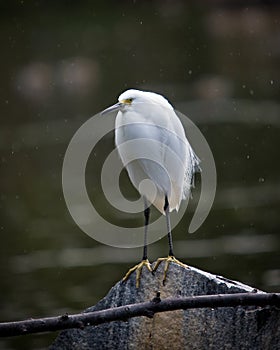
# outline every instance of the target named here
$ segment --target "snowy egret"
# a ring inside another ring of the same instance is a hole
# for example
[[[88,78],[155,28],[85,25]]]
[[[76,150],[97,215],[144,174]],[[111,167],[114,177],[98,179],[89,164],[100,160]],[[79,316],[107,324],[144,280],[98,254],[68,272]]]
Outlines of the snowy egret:
[[[132,183],[144,199],[144,216],[145,220],[144,233],[144,246],[142,262],[130,269],[124,278],[126,281],[132,272],[136,270],[136,286],[139,287],[141,272],[144,265],[151,272],[156,270],[161,262],[165,260],[164,276],[163,281],[165,281],[168,267],[171,262],[186,266],[174,257],[170,220],[170,212],[175,209],[178,211],[182,200],[189,198],[195,172],[199,171],[199,160],[186,137],[184,129],[171,104],[162,96],[155,93],[130,89],[120,95],[116,104],[104,110],[101,114],[118,111],[115,123],[115,141],[118,152]],[[151,203],[166,217],[169,251],[168,258],[159,258],[153,269],[150,265],[147,254],[147,237]],[[143,181],[149,179],[155,187],[143,186]]]

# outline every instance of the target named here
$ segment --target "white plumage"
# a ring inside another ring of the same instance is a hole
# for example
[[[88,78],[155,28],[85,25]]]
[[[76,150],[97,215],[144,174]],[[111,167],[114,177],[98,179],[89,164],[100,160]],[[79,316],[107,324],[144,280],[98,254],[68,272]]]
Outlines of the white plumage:
[[[157,194],[155,199],[151,198],[148,193],[140,193],[146,197],[161,213],[165,214],[164,207],[166,195],[169,202],[169,211],[178,210],[182,199],[187,198],[190,193],[193,175],[199,162],[187,139],[181,122],[170,103],[163,96],[150,92],[146,92],[132,89],[126,91],[119,96],[119,101],[118,105],[119,111],[116,118],[115,127],[115,141],[122,161],[126,166],[131,182],[139,192],[139,184],[145,179],[149,179],[153,182],[157,189]],[[128,147],[119,147],[126,142]],[[132,140],[138,140],[138,142],[132,142]],[[133,161],[129,162],[130,159],[134,159]]]

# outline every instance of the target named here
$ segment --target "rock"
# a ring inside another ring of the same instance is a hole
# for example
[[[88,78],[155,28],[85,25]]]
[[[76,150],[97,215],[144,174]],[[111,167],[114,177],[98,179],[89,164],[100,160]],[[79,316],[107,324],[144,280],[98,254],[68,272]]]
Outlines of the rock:
[[[96,326],[89,326],[82,330],[78,329],[72,329],[61,332],[49,349],[53,350],[76,349],[82,350],[95,349],[134,349],[166,349],[170,350],[183,349],[237,349],[268,350],[280,349],[280,314],[279,309],[272,307],[251,307],[231,307],[211,309],[207,308],[202,309],[180,310],[155,314],[153,318],[141,317],[132,318],[125,322],[121,321],[116,321]],[[170,264],[165,285],[162,284],[164,263],[163,262],[153,276],[144,266],[141,277],[140,287],[136,288],[134,272],[126,282],[119,281],[98,304],[89,308],[84,312],[90,312],[130,304],[148,301],[154,298],[158,290],[162,299],[170,297],[182,297],[199,295],[223,294],[248,292],[263,293],[241,283],[234,281],[202,271],[193,267],[185,268],[174,263]]]

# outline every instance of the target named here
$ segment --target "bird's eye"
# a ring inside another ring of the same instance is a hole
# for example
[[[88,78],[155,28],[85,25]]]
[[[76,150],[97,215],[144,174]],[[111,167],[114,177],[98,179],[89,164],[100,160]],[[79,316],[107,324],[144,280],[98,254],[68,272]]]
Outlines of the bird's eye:
[[[129,98],[124,100],[123,99],[123,103],[127,104],[131,104],[133,100],[133,98]]]

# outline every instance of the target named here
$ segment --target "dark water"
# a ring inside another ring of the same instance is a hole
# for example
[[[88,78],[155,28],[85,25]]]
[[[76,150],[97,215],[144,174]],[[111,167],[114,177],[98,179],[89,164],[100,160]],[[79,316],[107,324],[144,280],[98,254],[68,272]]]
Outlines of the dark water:
[[[109,1],[106,6],[63,1],[51,6],[42,1],[28,3],[12,1],[0,4],[1,28],[1,99],[0,104],[1,198],[1,240],[0,297],[1,321],[5,321],[77,312],[96,303],[127,270],[141,258],[141,248],[119,249],[100,244],[83,233],[73,221],[67,210],[62,192],[61,177],[63,159],[68,143],[75,132],[88,118],[114,102],[122,91],[130,87],[155,91],[165,95],[177,109],[189,116],[198,126],[210,145],[216,162],[218,181],[215,201],[207,220],[195,234],[187,234],[187,228],[192,217],[200,186],[199,182],[188,212],[174,231],[174,246],[177,257],[190,264],[211,272],[235,279],[267,291],[279,291],[280,283],[279,253],[280,201],[279,171],[280,79],[280,8],[275,6],[229,7],[225,5],[204,7],[193,3],[186,5],[184,1],[168,2]],[[98,197],[98,181],[92,176],[95,165],[101,163],[103,152],[109,152],[114,144],[110,134],[104,144],[90,159],[87,174],[89,191],[106,215],[123,225],[132,226],[141,219],[123,215],[121,222],[112,209],[103,206],[102,196]],[[45,349],[56,335],[52,334],[4,340],[0,342],[0,349]],[[150,261],[167,254],[167,242],[165,238],[149,247]],[[124,174],[121,181],[128,186],[124,190],[128,195],[132,190]]]

